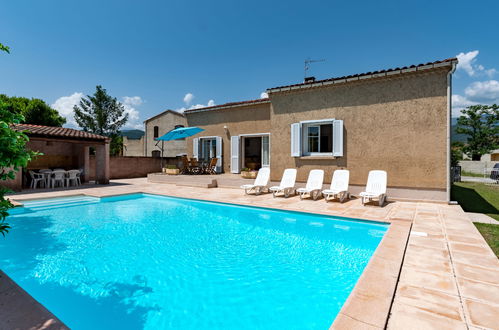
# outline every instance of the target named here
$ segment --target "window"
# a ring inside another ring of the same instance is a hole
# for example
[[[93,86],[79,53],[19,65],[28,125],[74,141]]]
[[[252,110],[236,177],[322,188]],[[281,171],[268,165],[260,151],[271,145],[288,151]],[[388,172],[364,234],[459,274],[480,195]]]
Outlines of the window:
[[[157,158],[159,158],[161,156],[161,152],[159,150],[155,150],[151,152],[152,156],[152,157]]]
[[[305,121],[291,124],[291,157],[312,156],[326,156],[343,157],[343,120],[329,119],[323,119],[325,120],[309,121]]]
[[[332,153],[333,137],[333,126],[332,122],[328,123],[321,124],[317,123],[305,124],[302,127],[303,134],[304,136],[302,150],[303,148],[303,154],[307,155],[320,154],[328,154]]]
[[[154,126],[153,131],[154,129],[154,138],[158,138],[159,136],[159,128],[158,126]]]

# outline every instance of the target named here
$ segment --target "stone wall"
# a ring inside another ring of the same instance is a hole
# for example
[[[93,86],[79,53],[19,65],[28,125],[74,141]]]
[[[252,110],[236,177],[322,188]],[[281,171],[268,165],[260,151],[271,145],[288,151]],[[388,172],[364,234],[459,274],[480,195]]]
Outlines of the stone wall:
[[[484,170],[487,169],[487,174],[491,173],[490,172],[490,169],[493,168],[496,163],[499,163],[499,161],[478,161],[465,160],[458,162],[461,167],[461,172],[466,171],[464,172],[469,172],[477,174],[484,174]]]

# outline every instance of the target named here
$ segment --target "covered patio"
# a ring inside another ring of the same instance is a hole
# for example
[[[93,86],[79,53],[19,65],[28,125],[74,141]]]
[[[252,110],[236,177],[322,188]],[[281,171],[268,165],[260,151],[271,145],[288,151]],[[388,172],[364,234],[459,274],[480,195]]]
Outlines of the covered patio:
[[[25,131],[30,138],[26,148],[42,153],[17,173],[15,179],[6,182],[5,186],[15,191],[19,191],[30,186],[31,179],[28,171],[37,172],[42,169],[49,169],[80,170],[82,183],[88,182],[90,178],[90,157],[91,151],[95,153],[95,182],[99,184],[108,184],[110,179],[109,160],[109,147],[110,139],[106,137],[70,128],[57,127],[23,124],[15,125],[15,129]]]

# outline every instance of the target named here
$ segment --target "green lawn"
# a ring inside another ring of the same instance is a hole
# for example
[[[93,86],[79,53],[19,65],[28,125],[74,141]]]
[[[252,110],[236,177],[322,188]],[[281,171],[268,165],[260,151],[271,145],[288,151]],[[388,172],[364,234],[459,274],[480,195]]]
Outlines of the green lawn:
[[[499,256],[499,225],[492,224],[474,223],[477,228],[485,239],[496,255],[498,258]]]
[[[481,183],[463,182],[453,183],[451,194],[451,199],[457,201],[466,212],[484,213],[499,221],[499,185],[489,185]]]
[[[461,171],[461,176],[478,177],[484,177],[484,175],[482,174],[472,173],[474,172]]]

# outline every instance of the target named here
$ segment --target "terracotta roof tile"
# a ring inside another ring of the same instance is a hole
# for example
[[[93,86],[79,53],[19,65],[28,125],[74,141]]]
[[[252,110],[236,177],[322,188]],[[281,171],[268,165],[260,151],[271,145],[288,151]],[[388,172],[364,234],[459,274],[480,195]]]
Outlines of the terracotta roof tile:
[[[413,65],[388,69],[370,72],[355,74],[346,76],[329,78],[328,79],[318,80],[307,82],[295,84],[280,86],[267,89],[267,91],[273,91],[284,88],[299,87],[307,87],[311,85],[320,84],[322,83],[355,78],[358,78],[362,76],[382,74],[403,70],[410,69],[416,69],[421,68],[427,66],[432,66],[445,63],[449,65],[453,62],[457,62],[457,58],[449,58],[449,59]]]
[[[185,110],[184,113],[187,113],[201,111],[218,109],[227,108],[242,105],[247,105],[264,103],[268,103],[270,102],[268,98],[262,98],[258,99],[244,101],[236,102],[231,102],[219,105],[212,106],[208,107],[199,108],[195,109]]]
[[[57,137],[77,139],[90,140],[97,140],[101,141],[109,139],[107,137],[79,130],[69,128],[48,126],[27,124],[17,124],[13,126],[17,130],[28,131],[28,135],[34,136]]]

